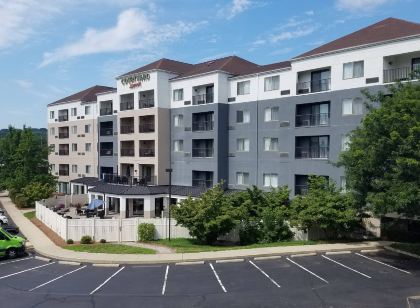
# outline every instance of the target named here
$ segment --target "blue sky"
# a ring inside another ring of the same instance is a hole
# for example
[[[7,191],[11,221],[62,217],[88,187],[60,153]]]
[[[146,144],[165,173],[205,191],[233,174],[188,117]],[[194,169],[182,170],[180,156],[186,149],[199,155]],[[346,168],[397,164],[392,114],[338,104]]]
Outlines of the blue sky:
[[[296,1],[263,0],[105,0],[0,0],[0,111],[0,128],[4,128],[11,124],[18,127],[25,125],[35,127],[46,127],[46,104],[96,84],[115,86],[115,76],[163,57],[193,63],[234,54],[260,64],[265,64],[285,60],[360,28],[391,16],[420,23],[420,11],[416,0],[316,0]]]

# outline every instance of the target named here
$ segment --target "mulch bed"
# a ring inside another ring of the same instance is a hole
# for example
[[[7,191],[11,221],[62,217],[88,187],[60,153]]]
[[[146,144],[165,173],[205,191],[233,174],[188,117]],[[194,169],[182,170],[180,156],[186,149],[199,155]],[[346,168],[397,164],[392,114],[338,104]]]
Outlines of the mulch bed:
[[[36,218],[30,219],[30,221],[36,226],[55,244],[60,247],[64,247],[67,246],[67,243],[53,231],[44,224],[39,220]]]

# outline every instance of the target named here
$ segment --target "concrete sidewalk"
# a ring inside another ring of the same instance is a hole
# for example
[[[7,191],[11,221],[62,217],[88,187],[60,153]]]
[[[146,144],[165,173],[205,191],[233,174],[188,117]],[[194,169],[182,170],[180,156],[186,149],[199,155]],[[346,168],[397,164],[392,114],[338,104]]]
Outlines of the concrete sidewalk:
[[[6,193],[0,193],[0,201],[10,217],[33,246],[36,252],[46,257],[54,259],[69,261],[91,263],[138,264],[163,263],[184,262],[205,260],[226,259],[253,257],[287,254],[312,253],[316,253],[328,251],[351,250],[374,249],[388,245],[390,242],[368,242],[333,244],[325,244],[294,246],[258,248],[252,249],[242,249],[211,252],[189,253],[173,253],[149,255],[123,254],[112,254],[92,253],[78,252],[67,250],[57,246],[39,229],[24,216],[22,212],[15,206]]]

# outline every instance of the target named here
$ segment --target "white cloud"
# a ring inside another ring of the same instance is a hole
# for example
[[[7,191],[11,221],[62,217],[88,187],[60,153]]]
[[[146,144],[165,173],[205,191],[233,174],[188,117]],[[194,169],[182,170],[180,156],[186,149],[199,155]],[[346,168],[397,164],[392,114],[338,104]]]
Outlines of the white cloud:
[[[176,40],[186,34],[193,32],[206,21],[196,24],[179,21],[172,24],[157,24],[145,13],[137,9],[132,8],[124,11],[119,14],[116,25],[107,29],[96,29],[90,28],[84,33],[82,38],[77,41],[58,48],[51,52],[44,53],[43,61],[40,66],[45,66],[52,63],[61,61],[78,56],[101,53],[126,51],[133,50],[142,50],[149,51],[153,50],[158,46],[163,43]]]
[[[218,17],[224,18],[229,20],[231,19],[252,7],[254,3],[250,0],[232,0],[232,2],[218,10]]]
[[[15,83],[21,88],[27,90],[25,89],[30,89],[33,85],[34,84],[30,81],[28,80],[24,80],[20,79],[22,80],[15,80]]]
[[[393,0],[337,0],[336,3],[336,7],[340,10],[346,10],[354,12],[359,11],[371,11],[383,5],[392,1]]]
[[[310,11],[306,11],[305,14],[309,16],[313,16],[315,14],[313,10],[308,10]]]

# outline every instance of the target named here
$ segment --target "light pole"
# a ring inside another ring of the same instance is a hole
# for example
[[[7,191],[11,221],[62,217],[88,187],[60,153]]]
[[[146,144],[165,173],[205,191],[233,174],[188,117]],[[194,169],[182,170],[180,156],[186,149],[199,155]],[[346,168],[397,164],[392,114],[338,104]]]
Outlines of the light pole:
[[[172,184],[172,175],[173,169],[171,168],[167,168],[165,171],[169,173],[169,208],[168,213],[169,211],[169,230],[168,239],[170,242],[171,238],[171,202]]]

